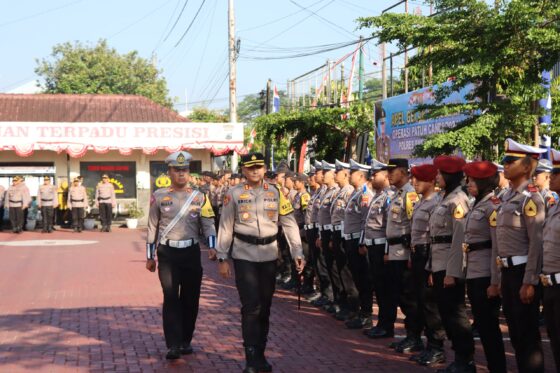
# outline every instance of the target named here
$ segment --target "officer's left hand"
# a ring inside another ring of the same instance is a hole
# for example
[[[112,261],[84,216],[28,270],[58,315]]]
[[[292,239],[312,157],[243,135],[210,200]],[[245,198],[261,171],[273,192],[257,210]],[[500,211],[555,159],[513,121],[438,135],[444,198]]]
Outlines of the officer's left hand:
[[[321,239],[319,238],[317,238],[315,244],[317,248],[322,248]]]
[[[297,259],[296,257],[295,263],[296,269],[298,273],[302,273],[306,263],[304,258],[298,257]]]
[[[363,256],[367,255],[368,251],[367,250],[367,246],[363,245],[360,245],[358,248],[358,250],[359,254]]]
[[[209,249],[208,252],[208,256],[209,260],[214,261],[218,260],[217,259],[217,251],[214,249]]]
[[[523,284],[521,287],[519,292],[520,296],[521,302],[525,304],[529,304],[533,301],[534,297],[534,286],[530,284]]]
[[[447,288],[454,287],[456,283],[455,278],[451,276],[445,276],[444,279],[443,284],[444,288]]]

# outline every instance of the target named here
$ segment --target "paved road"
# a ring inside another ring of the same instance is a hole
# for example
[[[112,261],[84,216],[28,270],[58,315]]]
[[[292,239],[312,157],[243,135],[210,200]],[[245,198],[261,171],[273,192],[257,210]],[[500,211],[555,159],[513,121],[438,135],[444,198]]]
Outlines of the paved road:
[[[174,363],[167,363],[163,357],[166,351],[161,328],[161,290],[156,275],[144,270],[144,232],[117,228],[111,233],[58,231],[49,235],[25,232],[20,236],[0,231],[0,372],[38,371],[43,372],[99,372],[103,371],[154,372],[180,371],[209,372],[234,372],[243,369],[243,357],[240,330],[239,302],[233,281],[224,281],[218,278],[215,265],[204,258],[204,276],[200,312],[193,344],[196,353]],[[397,354],[387,348],[387,341],[372,341],[362,336],[360,332],[347,330],[330,316],[304,303],[301,311],[297,311],[297,298],[288,292],[277,292],[273,305],[271,331],[268,356],[276,372],[300,372],[433,371],[408,362],[408,356]],[[481,372],[485,371],[482,350],[477,342],[477,360]],[[507,342],[509,369],[515,369],[511,349]],[[549,344],[545,343],[548,368],[552,372]],[[403,334],[401,324],[396,332]]]

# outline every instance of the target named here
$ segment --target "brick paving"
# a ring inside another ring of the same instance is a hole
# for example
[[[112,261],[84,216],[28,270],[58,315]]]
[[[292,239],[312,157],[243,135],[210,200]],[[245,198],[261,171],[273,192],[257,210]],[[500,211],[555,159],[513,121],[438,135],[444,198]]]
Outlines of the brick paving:
[[[239,302],[233,281],[218,279],[215,263],[203,260],[205,270],[200,311],[193,344],[195,353],[170,364],[163,358],[166,351],[161,328],[161,307],[162,295],[157,276],[144,270],[144,232],[116,228],[112,233],[86,232],[78,234],[63,230],[47,235],[36,232],[24,232],[21,236],[0,231],[0,372],[174,372],[240,372],[244,364],[240,328]],[[273,305],[268,356],[276,372],[301,372],[434,371],[409,362],[407,355],[397,354],[387,348],[388,341],[371,341],[358,332],[348,330],[330,316],[303,302],[301,311],[297,311],[297,297],[290,293],[278,290]],[[547,371],[553,372],[549,343],[544,342]],[[477,360],[479,371],[484,371],[484,356],[477,341]],[[509,369],[515,368],[510,344],[506,342]],[[397,334],[403,334],[402,325],[398,325]],[[547,338],[543,328],[543,338]]]

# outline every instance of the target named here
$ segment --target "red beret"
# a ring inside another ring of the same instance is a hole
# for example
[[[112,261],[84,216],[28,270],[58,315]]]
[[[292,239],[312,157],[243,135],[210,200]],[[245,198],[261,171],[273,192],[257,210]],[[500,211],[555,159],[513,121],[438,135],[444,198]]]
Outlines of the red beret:
[[[435,178],[437,174],[437,169],[434,165],[430,164],[422,164],[424,165],[420,165],[412,167],[410,171],[412,175],[413,176],[418,179],[418,180],[427,182],[435,180]]]
[[[482,179],[490,177],[496,175],[498,169],[496,165],[491,162],[487,161],[475,161],[469,163],[464,166],[463,170],[466,175],[470,177],[478,179]]]
[[[433,162],[434,166],[439,170],[446,173],[451,174],[461,172],[466,163],[463,158],[456,156],[452,156],[442,155],[435,158]]]

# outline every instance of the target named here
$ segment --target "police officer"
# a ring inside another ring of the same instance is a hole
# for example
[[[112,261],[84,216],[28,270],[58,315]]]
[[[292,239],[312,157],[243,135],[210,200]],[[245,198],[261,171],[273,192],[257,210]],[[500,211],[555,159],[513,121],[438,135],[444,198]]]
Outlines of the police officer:
[[[306,258],[309,256],[309,246],[306,241],[305,218],[308,210],[311,197],[306,188],[309,178],[308,176],[302,173],[295,173],[289,178],[292,180],[296,193],[291,201],[294,211],[294,217],[298,225],[301,240],[302,240],[303,253]],[[309,294],[313,292],[312,283],[312,273],[313,269],[307,264],[303,272],[303,284],[300,290],[301,294]],[[292,274],[292,276],[297,276],[297,272]]]
[[[419,323],[424,326],[424,332],[427,338],[426,348],[419,354],[412,357],[412,359],[422,365],[428,366],[439,363],[445,362],[445,355],[443,347],[445,338],[445,333],[437,305],[434,289],[428,285],[429,271],[431,271],[430,252],[431,243],[430,238],[429,221],[435,207],[439,201],[439,196],[435,191],[435,180],[437,173],[437,168],[430,163],[411,167],[412,184],[417,194],[421,195],[421,199],[414,207],[411,224],[411,263],[412,281],[414,285],[414,292],[418,306]]]
[[[214,222],[214,214],[208,196],[187,186],[190,178],[189,165],[192,157],[188,152],[180,151],[169,155],[165,161],[169,168],[168,172],[171,180],[171,187],[158,189],[151,197],[148,224],[146,268],[153,273],[156,268],[156,250],[157,248],[158,273],[163,292],[163,306],[162,311],[164,334],[168,350],[166,358],[170,360],[178,359],[182,355],[192,353],[191,343],[198,313],[201,283],[202,279],[201,252],[198,240],[201,230],[209,248],[214,250],[216,240]]]
[[[505,155],[503,159],[505,176],[510,182],[511,188],[503,197],[501,206],[498,211],[496,232],[497,236],[497,262],[501,269],[501,283],[502,305],[508,326],[509,333],[515,352],[517,367],[520,372],[544,372],[544,360],[538,322],[539,316],[539,302],[540,298],[539,275],[542,264],[543,226],[545,215],[545,203],[537,187],[530,182],[537,165],[539,155],[547,150],[518,143],[507,138]]]
[[[101,182],[97,184],[95,194],[95,205],[99,210],[99,214],[102,227],[100,232],[111,232],[112,214],[112,209],[116,207],[116,197],[114,187],[109,178],[109,174],[103,174]]]
[[[443,155],[435,158],[433,164],[438,170],[436,181],[444,193],[430,217],[429,223],[431,239],[431,268],[433,284],[436,294],[440,315],[448,337],[451,341],[455,356],[454,362],[441,372],[475,372],[476,368],[473,361],[474,353],[474,341],[470,323],[466,314],[464,273],[462,267],[462,244],[464,240],[464,231],[465,217],[469,210],[469,200],[462,188],[464,159],[456,156],[447,156]]]
[[[534,184],[539,190],[545,202],[546,211],[548,211],[550,207],[554,206],[558,201],[558,194],[550,190],[550,178],[552,169],[551,162],[547,159],[541,159],[538,164],[533,179]]]
[[[315,291],[314,285],[314,281],[316,274],[315,257],[314,259],[315,252],[316,230],[315,225],[313,222],[313,206],[321,185],[316,182],[316,170],[313,166],[308,174],[308,179],[310,198],[304,217],[304,227],[308,251],[306,256],[307,262],[304,272],[304,284],[302,288],[302,293],[309,293],[307,300],[312,301],[319,299],[321,297],[321,293]]]
[[[305,266],[298,226],[293,215],[293,207],[276,185],[269,184],[263,181],[265,171],[264,156],[260,153],[250,153],[242,157],[242,171],[246,177],[247,181],[229,190],[225,197],[218,238],[217,253],[220,274],[226,278],[231,276],[230,268],[227,259],[230,248],[235,270],[236,286],[239,293],[242,306],[242,332],[246,358],[246,367],[244,372],[249,373],[273,370],[264,355],[268,337],[270,309],[275,286],[276,261],[278,257],[277,237],[279,221],[282,226],[298,271],[301,272]]]
[[[547,330],[551,343],[552,352],[555,362],[557,371],[560,371],[560,206],[556,204],[550,208],[544,225],[543,238],[543,267],[541,277],[541,281],[544,286],[544,295],[543,299],[545,320]],[[550,187],[553,192],[560,193],[560,152],[554,149],[551,150],[552,160],[552,169],[550,181]]]
[[[69,188],[68,195],[68,207],[72,213],[72,224],[74,232],[82,232],[83,226],[84,216],[84,212],[87,205],[88,207],[88,198],[86,190],[84,186],[80,184],[80,179],[77,177],[73,179],[73,185]]]
[[[38,192],[37,198],[38,206],[41,210],[43,220],[43,224],[42,233],[52,233],[53,229],[54,219],[54,209],[58,207],[57,191],[57,187],[51,184],[51,180],[49,176],[44,176],[44,184],[39,187]]]
[[[509,181],[505,178],[504,173],[504,166],[500,164],[494,163],[496,166],[498,171],[499,179],[498,185],[494,192],[497,197],[501,200],[506,192],[509,190]]]
[[[502,201],[494,195],[494,190],[497,186],[499,178],[496,167],[493,163],[486,161],[469,162],[464,168],[464,172],[468,179],[468,193],[475,198],[474,204],[466,217],[464,242],[463,246],[464,266],[466,271],[467,287],[467,292],[472,308],[473,317],[478,329],[486,358],[488,370],[492,372],[507,372],[503,340],[499,324],[499,315],[501,303],[499,296],[499,282],[498,269],[492,251],[495,255],[497,245],[495,228],[497,219],[497,210]]]
[[[344,220],[343,230],[344,248],[347,256],[348,264],[352,277],[357,289],[357,293],[352,290],[347,289],[347,294],[350,312],[349,318],[345,323],[346,327],[351,329],[372,328],[371,285],[369,278],[368,259],[359,253],[359,246],[363,239],[366,218],[373,196],[373,192],[367,186],[367,182],[370,166],[364,165],[350,159],[350,181],[354,188],[354,190],[346,206]]]
[[[29,194],[21,186],[22,178],[16,175],[12,180],[12,184],[6,192],[5,203],[6,208],[9,210],[9,217],[13,233],[22,233],[24,222],[24,209],[28,208],[31,201]]]

